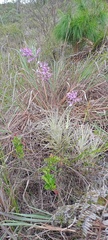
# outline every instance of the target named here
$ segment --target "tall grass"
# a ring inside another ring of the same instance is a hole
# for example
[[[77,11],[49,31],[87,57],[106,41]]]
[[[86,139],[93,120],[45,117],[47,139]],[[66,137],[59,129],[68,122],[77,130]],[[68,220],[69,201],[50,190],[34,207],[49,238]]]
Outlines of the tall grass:
[[[102,40],[105,36],[107,28],[107,22],[108,18],[107,5],[105,1],[100,1],[100,5],[97,0],[93,0],[89,2],[85,0],[85,1],[78,0],[72,4],[70,4],[70,8],[68,12],[63,14],[64,13],[62,13],[59,21],[54,30],[54,33],[57,38],[63,41],[66,41],[74,46],[78,47],[78,44],[81,48],[81,43],[88,41],[91,45],[96,44],[98,45]]]

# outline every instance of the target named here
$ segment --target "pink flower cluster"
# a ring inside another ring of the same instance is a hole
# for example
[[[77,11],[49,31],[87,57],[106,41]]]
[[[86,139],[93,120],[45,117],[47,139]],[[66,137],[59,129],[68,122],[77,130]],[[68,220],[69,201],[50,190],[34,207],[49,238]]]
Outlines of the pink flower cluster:
[[[26,57],[28,62],[34,61],[38,56],[41,50],[42,49],[38,48],[35,55],[33,53],[31,49],[29,48],[23,48],[20,50],[22,54],[22,56]]]
[[[42,79],[44,81],[48,81],[52,75],[50,70],[50,66],[49,68],[48,63],[44,62],[38,62],[38,67],[37,71],[38,77]]]
[[[67,93],[67,99],[70,107],[71,106],[74,104],[74,103],[82,101],[80,100],[82,99],[77,97],[78,93],[77,91],[72,91]]]

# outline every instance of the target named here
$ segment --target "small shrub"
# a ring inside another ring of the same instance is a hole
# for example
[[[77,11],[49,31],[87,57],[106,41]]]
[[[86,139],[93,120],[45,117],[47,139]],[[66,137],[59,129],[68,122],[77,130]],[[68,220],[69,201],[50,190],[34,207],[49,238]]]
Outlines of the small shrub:
[[[7,42],[8,46],[14,47],[15,43],[16,45],[18,44],[22,41],[23,37],[23,35],[20,24],[14,23],[10,23],[12,24],[2,25],[0,27],[0,32],[3,39],[4,37],[4,41]]]
[[[95,44],[101,42],[104,37],[105,37],[108,19],[108,8],[107,4],[103,1],[94,0],[90,1],[83,0],[78,0],[77,2],[72,5],[70,10],[66,13],[64,14],[62,13],[59,21],[54,30],[54,33],[57,39],[65,41],[72,44],[75,48],[82,42],[87,41],[91,44]]]
[[[57,165],[60,161],[60,158],[56,156],[49,156],[51,157],[47,158],[44,160],[46,164],[46,166],[42,168],[42,172],[43,174],[42,179],[43,179],[45,183],[44,188],[47,190],[55,191],[57,189],[56,182],[57,169]]]
[[[23,143],[22,145],[21,138],[20,137],[16,137],[16,135],[12,141],[16,152],[16,153],[19,158],[23,158],[24,156]]]

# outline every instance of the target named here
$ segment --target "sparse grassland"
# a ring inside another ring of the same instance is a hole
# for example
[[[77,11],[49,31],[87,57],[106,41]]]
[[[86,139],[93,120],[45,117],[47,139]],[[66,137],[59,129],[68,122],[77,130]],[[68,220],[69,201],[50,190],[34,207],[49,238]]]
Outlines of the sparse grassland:
[[[68,9],[64,1],[59,1],[55,0],[55,4],[51,1],[23,4],[20,5],[20,13],[18,13],[15,4],[5,4],[0,6],[1,21],[0,24],[0,64],[0,222],[0,240],[13,239],[13,240],[56,239],[67,239],[71,240],[96,239],[103,240],[107,236],[108,208],[108,35],[106,30],[106,35],[98,49],[92,49],[85,41],[82,49],[76,53],[71,45],[66,42],[57,42],[52,30],[58,21],[58,9],[63,11]],[[11,16],[7,13],[11,12]]]

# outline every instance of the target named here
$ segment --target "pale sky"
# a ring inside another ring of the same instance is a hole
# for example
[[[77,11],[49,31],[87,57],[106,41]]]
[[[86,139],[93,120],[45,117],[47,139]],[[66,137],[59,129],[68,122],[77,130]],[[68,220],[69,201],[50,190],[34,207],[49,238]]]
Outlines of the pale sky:
[[[0,5],[2,3],[15,2],[17,1],[15,0],[0,0]],[[21,0],[21,2],[27,2],[29,1],[24,0]]]
[[[14,1],[8,0],[0,0],[0,4],[3,3],[12,2]]]
[[[16,2],[16,0],[0,0],[0,4],[5,3],[12,2]],[[24,2],[28,3],[30,1],[28,0],[22,0],[19,2],[26,3]]]

